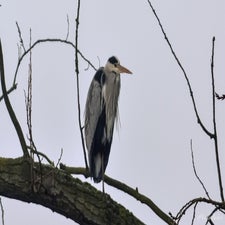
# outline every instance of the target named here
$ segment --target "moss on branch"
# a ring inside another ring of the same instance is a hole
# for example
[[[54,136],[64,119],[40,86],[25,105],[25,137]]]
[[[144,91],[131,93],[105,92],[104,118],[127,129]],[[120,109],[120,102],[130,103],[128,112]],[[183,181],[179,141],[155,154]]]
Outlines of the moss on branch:
[[[30,202],[42,205],[80,224],[90,225],[105,224],[144,224],[121,205],[112,200],[109,195],[104,194],[93,187],[89,184],[73,177],[64,171],[51,166],[42,164],[40,169],[39,163],[34,163],[26,158],[18,158],[14,159],[8,158],[0,158],[0,195],[11,198],[27,202]],[[41,170],[43,174],[39,174]]]

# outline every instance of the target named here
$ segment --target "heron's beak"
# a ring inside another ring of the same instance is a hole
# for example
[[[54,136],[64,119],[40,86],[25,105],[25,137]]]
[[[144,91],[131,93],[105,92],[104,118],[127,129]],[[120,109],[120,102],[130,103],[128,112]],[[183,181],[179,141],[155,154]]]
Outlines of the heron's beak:
[[[126,68],[121,65],[117,65],[118,68],[121,74],[122,73],[132,74],[132,72]]]

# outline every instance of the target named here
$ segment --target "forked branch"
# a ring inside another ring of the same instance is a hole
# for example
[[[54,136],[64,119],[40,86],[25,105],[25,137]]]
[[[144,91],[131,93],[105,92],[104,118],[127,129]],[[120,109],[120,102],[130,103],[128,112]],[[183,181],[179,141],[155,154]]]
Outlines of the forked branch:
[[[198,122],[200,126],[207,135],[211,138],[215,137],[214,136],[214,134],[209,131],[205,126],[200,118],[197,108],[195,100],[192,89],[191,85],[186,72],[180,61],[177,56],[172,46],[172,45],[169,40],[166,33],[158,16],[150,0],[147,0],[151,9],[159,24],[161,30],[168,45],[170,49],[172,54],[176,61],[178,65],[182,71],[188,86],[190,94],[194,109],[197,118],[197,122]]]
[[[218,148],[217,131],[216,124],[215,103],[215,96],[219,99],[225,99],[224,94],[222,97],[215,93],[214,72],[214,53],[215,37],[213,37],[212,44],[211,68],[212,83],[212,87],[213,107],[212,105],[213,113],[213,132],[210,132],[205,126],[201,120],[198,112],[196,104],[191,85],[186,72],[180,61],[177,56],[169,40],[160,20],[150,0],[147,0],[150,7],[154,15],[158,22],[160,28],[169,47],[171,52],[177,63],[180,68],[181,69],[187,83],[195,113],[197,120],[197,121],[202,129],[208,136],[214,140],[215,150],[216,159],[217,171],[219,183],[219,185],[221,200],[222,207],[224,208],[224,199],[223,188],[221,172],[220,165],[219,153]],[[186,209],[188,208],[196,202],[201,202],[202,200],[203,199],[198,199],[195,201],[190,201],[187,205]],[[212,203],[212,199],[205,200],[204,198],[204,202],[211,201]],[[203,188],[204,188],[207,195],[208,195],[206,190],[203,184]],[[185,209],[183,212],[186,211]]]

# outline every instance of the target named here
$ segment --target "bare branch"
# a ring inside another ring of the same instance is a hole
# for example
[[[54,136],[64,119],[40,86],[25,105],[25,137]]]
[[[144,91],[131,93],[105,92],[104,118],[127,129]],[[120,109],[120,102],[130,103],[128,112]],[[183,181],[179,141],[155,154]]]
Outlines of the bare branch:
[[[198,203],[197,201],[194,206],[192,220],[191,225],[194,225],[195,216],[196,214],[196,210]]]
[[[17,84],[13,84],[13,85],[7,92],[8,95],[17,88]],[[0,102],[4,99],[3,95],[1,96],[0,97]]]
[[[207,219],[206,225],[209,223],[211,225],[215,225],[210,217],[209,219]]]
[[[16,69],[14,76],[13,85],[16,83],[17,76],[20,65],[23,59],[35,46],[40,44],[43,43],[55,42],[58,43],[63,43],[70,46],[76,50],[83,60],[87,62],[94,70],[97,70],[93,64],[81,53],[79,49],[76,49],[76,47],[73,43],[69,41],[56,38],[51,39],[47,38],[48,39],[40,39],[36,41],[23,53],[19,59],[17,64]]]
[[[66,39],[64,40],[68,40],[69,35],[70,23],[68,13],[67,15],[67,30]]]
[[[32,51],[29,52],[29,57],[28,74],[28,80],[27,95],[25,95],[26,110],[27,118],[27,124],[29,135],[30,147],[33,148],[34,146],[34,144],[32,132]],[[31,29],[30,31],[30,47],[31,45]]]
[[[54,162],[50,160],[47,156],[46,154],[45,156],[45,154],[41,152],[36,150],[37,149],[30,148],[28,145],[28,149],[32,152],[31,153],[38,155],[36,156],[41,156],[52,166],[54,166]],[[41,161],[40,159],[39,161]],[[39,163],[40,165],[40,162]]]
[[[63,152],[63,148],[61,148],[61,151],[60,156],[57,162],[55,167],[57,168],[59,165],[62,158]]]
[[[224,210],[225,208],[225,202],[220,202],[205,198],[199,197],[200,198],[196,198],[191,200],[184,205],[179,211],[175,217],[173,217],[176,221],[180,222],[181,218],[185,215],[186,212],[189,208],[197,203],[204,203],[209,204],[219,209],[220,210]]]
[[[225,99],[225,95],[223,93],[221,96],[215,92],[215,95],[218,100],[224,100]]]
[[[221,200],[224,202],[224,198],[223,189],[222,179],[220,165],[219,153],[218,146],[217,130],[216,125],[216,114],[215,97],[215,90],[214,73],[214,55],[215,41],[215,37],[213,37],[212,42],[212,50],[211,63],[211,67],[212,85],[212,90],[213,108],[213,120],[214,136],[213,134],[215,149],[216,161],[218,177]]]
[[[198,122],[200,126],[207,135],[211,138],[215,137],[214,136],[204,125],[200,118],[197,108],[195,100],[192,89],[191,85],[185,70],[177,56],[168,38],[166,33],[158,16],[150,0],[147,0],[150,7],[159,24],[161,30],[168,45],[170,49],[172,54],[176,61],[178,65],[182,71],[188,86],[189,90],[193,105],[196,117],[197,117],[197,122]]]
[[[16,24],[18,31],[20,42],[21,45],[25,53],[26,50],[25,47],[23,40],[22,35],[18,22],[16,22]]]
[[[4,210],[2,202],[2,199],[0,197],[0,205],[2,217],[2,225],[6,224],[4,222]]]
[[[210,214],[207,218],[206,224],[208,224],[208,223],[212,225],[213,224],[214,224],[212,221],[212,216],[220,209],[216,207]]]
[[[211,199],[207,190],[204,184],[198,175],[196,169],[194,159],[194,153],[193,152],[192,139],[190,143],[191,147],[191,150],[192,164],[194,172],[195,175],[197,179],[203,188],[205,192],[205,193],[209,199]]]
[[[86,153],[84,139],[82,127],[81,120],[81,115],[80,102],[80,98],[79,81],[79,69],[78,54],[78,50],[77,52],[78,46],[78,38],[79,24],[80,6],[80,0],[78,0],[77,12],[76,23],[75,47],[75,69],[76,75],[77,95],[77,99],[78,115],[78,119],[80,132],[82,144],[83,151],[85,164],[87,170],[88,170],[88,166]]]
[[[146,205],[158,216],[169,225],[176,225],[175,221],[168,215],[161,210],[153,201],[140,193],[139,194],[138,188],[135,189],[130,187],[124,183],[109,177],[106,175],[104,175],[104,182],[113,187],[124,192],[129,195],[133,197],[137,200]],[[62,164],[60,164],[60,169],[64,170],[70,174],[82,175],[86,178],[90,177],[90,173],[85,168],[77,167],[69,167]]]
[[[18,121],[16,116],[9,99],[7,93],[7,91],[5,81],[4,66],[3,59],[3,55],[1,41],[0,39],[0,67],[1,79],[2,91],[6,107],[10,116],[12,122],[17,133],[21,146],[23,151],[23,155],[26,157],[29,157],[29,153],[28,152],[27,147],[23,133],[20,125]]]

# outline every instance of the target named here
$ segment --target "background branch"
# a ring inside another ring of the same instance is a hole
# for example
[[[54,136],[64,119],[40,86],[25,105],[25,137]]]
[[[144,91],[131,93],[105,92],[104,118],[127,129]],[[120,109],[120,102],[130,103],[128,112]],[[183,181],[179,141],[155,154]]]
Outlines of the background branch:
[[[217,167],[217,171],[219,183],[220,194],[222,202],[224,202],[224,198],[223,189],[222,179],[220,165],[219,153],[218,144],[217,134],[216,121],[216,114],[215,97],[215,90],[214,73],[214,57],[215,41],[215,37],[213,37],[212,42],[212,50],[211,63],[211,67],[212,85],[212,90],[213,114],[213,122],[214,134],[213,136],[215,148],[216,162]]]
[[[224,211],[225,207],[225,202],[220,202],[209,199],[204,198],[201,197],[197,198],[191,200],[184,205],[180,210],[175,217],[173,217],[177,222],[178,220],[178,225],[182,217],[186,213],[188,209],[197,203],[204,203],[209,204],[219,209],[223,209]]]
[[[196,170],[194,158],[193,148],[192,143],[192,139],[190,143],[191,150],[192,164],[194,172],[195,175],[197,179],[201,185],[205,192],[206,196],[210,199],[211,199],[207,190],[204,184],[198,175]]]
[[[44,43],[49,43],[54,42],[59,43],[63,43],[70,46],[74,49],[75,49],[82,59],[88,63],[94,70],[97,70],[93,64],[85,57],[79,49],[76,49],[76,47],[72,42],[65,40],[57,38],[49,38],[45,39],[40,39],[34,42],[19,58],[16,68],[14,76],[13,85],[16,83],[17,76],[20,65],[24,57],[37,45]]]
[[[182,71],[188,86],[190,94],[194,109],[196,117],[197,117],[197,122],[198,122],[200,126],[207,135],[211,138],[215,137],[214,136],[204,125],[201,120],[199,115],[195,101],[195,100],[192,89],[191,85],[185,70],[177,56],[168,38],[166,33],[158,16],[150,0],[147,0],[150,7],[153,13],[157,20],[161,30],[168,45],[170,49],[172,54],[176,61],[178,65]]]
[[[13,84],[13,86],[9,89],[7,91],[7,95],[8,95],[17,88],[17,84]],[[0,103],[4,98],[3,94],[1,97],[0,95]]]
[[[16,22],[16,24],[19,36],[20,42],[21,47],[22,46],[24,53],[26,51],[25,46],[23,40],[22,35],[18,22]]]
[[[215,92],[215,95],[218,100],[224,100],[225,99],[225,95],[224,94],[220,96],[219,94]]]

